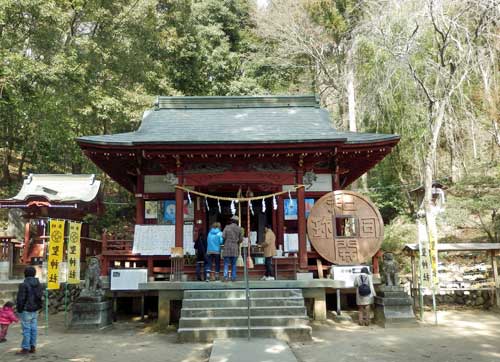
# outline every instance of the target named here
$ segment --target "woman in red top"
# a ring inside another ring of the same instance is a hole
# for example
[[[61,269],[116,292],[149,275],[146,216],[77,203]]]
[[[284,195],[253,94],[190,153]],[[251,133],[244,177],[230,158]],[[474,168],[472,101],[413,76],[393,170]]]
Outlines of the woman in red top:
[[[15,314],[13,309],[14,305],[12,302],[7,302],[0,311],[0,343],[2,342],[6,342],[6,337],[9,326],[11,324],[15,322],[18,322],[19,320]]]

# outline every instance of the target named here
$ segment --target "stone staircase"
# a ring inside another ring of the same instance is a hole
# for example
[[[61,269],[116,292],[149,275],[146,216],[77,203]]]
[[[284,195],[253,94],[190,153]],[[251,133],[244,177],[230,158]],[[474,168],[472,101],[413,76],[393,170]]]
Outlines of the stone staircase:
[[[247,303],[244,289],[232,290],[185,290],[178,332],[179,342],[210,342],[217,338],[246,338],[248,332]],[[288,341],[311,341],[311,329],[304,305],[304,300],[301,289],[252,289],[250,293],[250,316],[251,336],[257,338],[276,338]]]

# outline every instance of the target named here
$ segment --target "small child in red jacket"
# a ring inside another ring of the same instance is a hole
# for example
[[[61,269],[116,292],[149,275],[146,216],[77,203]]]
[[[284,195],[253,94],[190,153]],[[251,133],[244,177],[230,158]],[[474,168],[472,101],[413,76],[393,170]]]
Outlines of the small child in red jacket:
[[[14,305],[12,302],[7,302],[0,311],[0,343],[3,342],[7,342],[6,337],[9,326],[11,324],[15,322],[18,322],[19,320],[15,314],[13,309]]]

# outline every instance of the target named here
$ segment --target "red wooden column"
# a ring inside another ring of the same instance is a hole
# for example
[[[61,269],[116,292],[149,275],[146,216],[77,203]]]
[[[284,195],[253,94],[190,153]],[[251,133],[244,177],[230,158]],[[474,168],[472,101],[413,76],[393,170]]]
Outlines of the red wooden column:
[[[183,247],[183,238],[184,216],[184,191],[176,187],[175,198],[176,203],[175,226],[175,247]],[[177,159],[177,172],[178,184],[183,187],[184,179],[182,170],[180,166],[180,161],[181,160]]]
[[[145,220],[145,212],[144,189],[144,175],[140,174],[137,175],[137,180],[135,196],[136,200],[136,224],[144,224]]]
[[[305,187],[301,187],[297,189],[298,220],[298,224],[299,260],[299,267],[302,269],[307,269],[308,265],[307,247],[306,236],[306,227],[305,204]],[[297,183],[302,185],[303,179],[302,159],[299,162],[300,169],[297,172]]]
[[[277,240],[277,244],[283,246],[283,252],[284,250],[284,200],[283,195],[279,195],[277,200],[278,204],[277,217],[277,227],[276,232]]]

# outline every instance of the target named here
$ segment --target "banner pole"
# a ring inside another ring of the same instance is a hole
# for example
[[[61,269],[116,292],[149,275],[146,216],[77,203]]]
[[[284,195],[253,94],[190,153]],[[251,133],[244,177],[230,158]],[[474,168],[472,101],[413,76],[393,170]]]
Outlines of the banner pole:
[[[49,309],[49,302],[48,287],[46,287],[45,292],[45,321],[46,325],[45,334],[48,335],[49,321],[48,315]]]

